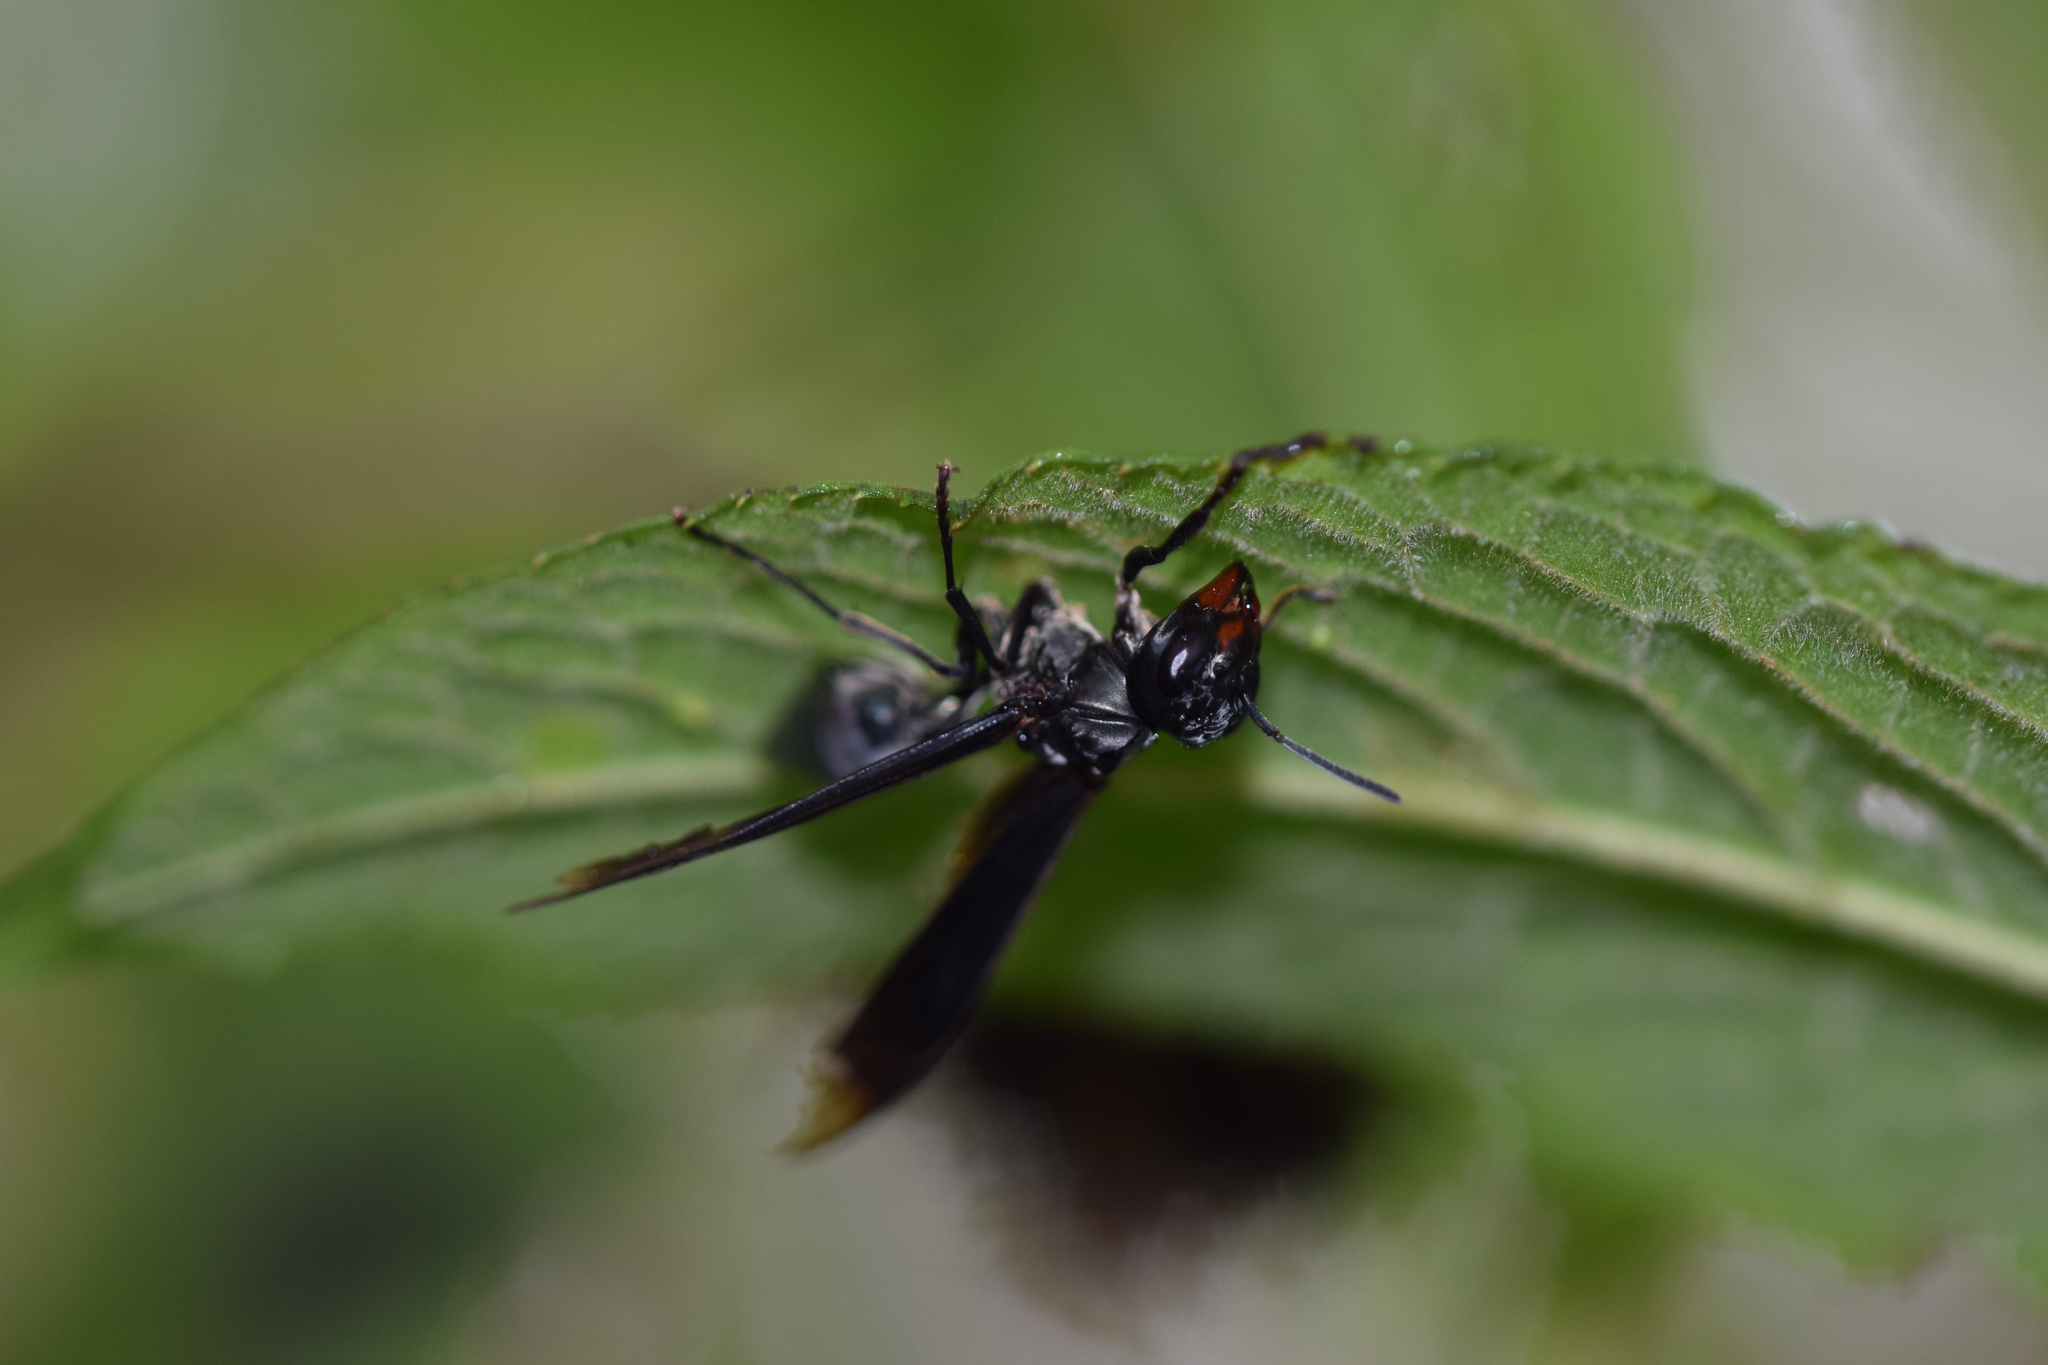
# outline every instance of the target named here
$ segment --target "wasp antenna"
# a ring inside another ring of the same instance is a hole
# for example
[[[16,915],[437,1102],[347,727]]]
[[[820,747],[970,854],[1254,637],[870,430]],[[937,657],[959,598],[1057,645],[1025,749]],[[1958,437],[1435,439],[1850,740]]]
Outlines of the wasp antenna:
[[[1395,803],[1401,803],[1401,797],[1391,789],[1333,762],[1286,736],[1254,705],[1249,705],[1248,713],[1254,722],[1264,733],[1290,751],[1344,781]]]

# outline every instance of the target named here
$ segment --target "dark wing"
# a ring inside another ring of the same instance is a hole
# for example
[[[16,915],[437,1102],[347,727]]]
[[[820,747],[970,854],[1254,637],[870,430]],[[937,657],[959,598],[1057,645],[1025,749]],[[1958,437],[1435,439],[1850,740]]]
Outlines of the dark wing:
[[[1099,785],[1069,769],[1040,763],[994,796],[973,838],[982,844],[944,901],[874,987],[866,1003],[815,1074],[809,1111],[788,1146],[800,1150],[818,1146],[907,1091],[925,1076],[966,1027],[1016,926],[1038,895]]]
[[[556,879],[567,889],[518,903],[509,909],[516,912],[556,903],[594,890],[661,871],[788,829],[885,789],[928,774],[959,759],[1002,742],[1017,732],[1022,718],[1013,709],[1002,707],[881,759],[796,800],[723,827],[704,826],[674,841],[647,846],[635,852],[573,868]]]

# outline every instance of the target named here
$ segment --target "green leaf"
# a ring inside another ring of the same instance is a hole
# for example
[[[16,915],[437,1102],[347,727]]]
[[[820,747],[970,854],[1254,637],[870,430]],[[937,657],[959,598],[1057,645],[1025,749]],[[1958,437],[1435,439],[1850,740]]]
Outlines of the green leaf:
[[[1514,449],[1431,453],[1401,444],[1388,454],[1321,454],[1251,478],[1202,539],[1146,579],[1155,609],[1240,555],[1271,595],[1296,580],[1340,589],[1336,602],[1293,607],[1268,639],[1262,706],[1301,740],[1402,790],[1398,809],[1362,797],[1250,733],[1195,754],[1160,745],[1118,777],[1085,825],[1001,978],[1011,994],[1335,1048],[1414,1077],[1492,1077],[1518,1101],[1547,1168],[1684,1209],[1736,1209],[1823,1234],[1854,1254],[1882,1255],[1958,1229],[2000,1235],[2034,1259],[2048,1253],[2048,862],[2048,593],[1855,526],[1801,527],[1763,498],[1687,470]],[[0,892],[0,945],[27,943],[46,960],[141,948],[264,969],[337,952],[427,952],[558,1000],[600,1009],[799,989],[873,970],[941,886],[952,824],[1013,756],[991,755],[776,839],[527,917],[501,913],[567,866],[800,791],[764,755],[819,663],[871,651],[786,590],[660,518],[417,597],[332,647],[143,781],[60,851]],[[1172,525],[1214,477],[1208,463],[1052,457],[1000,475],[966,510],[959,541],[970,590],[1006,596],[1047,572],[1105,621],[1118,555]],[[926,493],[846,485],[739,497],[701,514],[712,526],[939,650],[951,637]]]

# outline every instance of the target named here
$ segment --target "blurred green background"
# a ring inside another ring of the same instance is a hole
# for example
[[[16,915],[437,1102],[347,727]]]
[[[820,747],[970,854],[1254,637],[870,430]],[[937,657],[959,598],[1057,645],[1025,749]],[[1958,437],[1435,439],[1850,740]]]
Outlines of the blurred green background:
[[[920,484],[948,457],[969,483],[1045,449],[1220,451],[1318,425],[1451,441],[1500,437],[1711,462],[1818,515],[1881,516],[1963,551],[2039,573],[2048,333],[2039,251],[2048,212],[2048,17],[2022,0],[1950,6],[1847,0],[1272,0],[908,0],[901,4],[203,0],[0,0],[0,871],[19,866],[130,777],[293,660],[409,589],[619,522],[748,487],[857,477]],[[827,1164],[790,1169],[763,1156],[791,1102],[790,1061],[825,1015],[743,1010],[707,1020],[564,1024],[506,1013],[485,984],[353,963],[314,979],[227,983],[133,966],[0,999],[0,1354],[19,1361],[1065,1359],[1760,1359],[2039,1357],[2048,1329],[1982,1266],[1939,1260],[1903,1287],[1855,1285],[1821,1257],[1740,1231],[1620,1233],[1611,1265],[1517,1174],[1511,1120],[1395,1217],[1374,1206],[1274,1257],[1304,1261],[1274,1283],[1225,1258],[1204,1296],[1142,1295],[1114,1322],[1044,1305],[986,1246],[949,1146],[916,1124]]]

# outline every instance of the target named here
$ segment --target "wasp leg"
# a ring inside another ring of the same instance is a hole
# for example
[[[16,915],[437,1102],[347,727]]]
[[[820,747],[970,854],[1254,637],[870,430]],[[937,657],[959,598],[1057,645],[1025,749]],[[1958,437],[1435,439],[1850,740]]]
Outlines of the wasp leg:
[[[978,655],[994,673],[1007,673],[1009,665],[994,649],[980,614],[957,584],[953,548],[949,492],[950,479],[955,467],[948,461],[938,465],[935,504],[946,579],[946,599],[961,622],[959,642],[961,669],[971,671]]]
[[[1119,629],[1135,630],[1138,617],[1134,583],[1143,569],[1160,563],[1203,530],[1215,510],[1228,498],[1256,462],[1282,462],[1312,451],[1329,449],[1333,441],[1322,432],[1307,432],[1288,442],[1239,450],[1230,460],[1208,497],[1181,521],[1160,546],[1137,546],[1126,555],[1117,579],[1117,608]]]
[[[1298,584],[1281,591],[1268,607],[1261,623],[1262,627],[1269,627],[1290,602],[1300,599],[1321,603],[1328,603],[1336,600],[1337,594],[1334,590],[1313,588]]]
[[[971,659],[948,663],[901,632],[862,613],[838,608],[811,587],[759,554],[713,533],[690,521],[686,510],[678,508],[672,516],[680,530],[750,563],[770,577],[797,592],[852,633],[882,642],[914,658],[939,676],[950,678],[965,678],[974,671]]]

